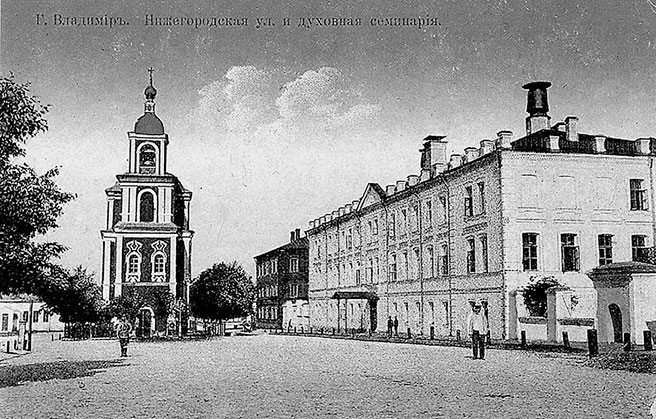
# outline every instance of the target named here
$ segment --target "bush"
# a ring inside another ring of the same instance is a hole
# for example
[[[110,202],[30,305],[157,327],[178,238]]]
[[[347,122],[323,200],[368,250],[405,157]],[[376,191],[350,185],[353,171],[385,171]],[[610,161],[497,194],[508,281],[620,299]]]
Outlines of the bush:
[[[531,316],[546,317],[547,307],[547,290],[552,287],[561,285],[554,276],[548,277],[530,277],[530,283],[522,289],[522,293],[524,304],[527,308]]]

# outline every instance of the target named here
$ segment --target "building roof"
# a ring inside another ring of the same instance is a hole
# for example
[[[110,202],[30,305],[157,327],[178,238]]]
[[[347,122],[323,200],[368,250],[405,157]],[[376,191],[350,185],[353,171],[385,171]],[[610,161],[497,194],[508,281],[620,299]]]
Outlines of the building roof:
[[[155,135],[164,135],[164,129],[162,121],[152,112],[147,112],[139,118],[135,124],[134,132],[138,134]]]
[[[625,262],[618,262],[596,267],[590,272],[593,274],[611,274],[615,273],[619,274],[638,273],[656,273],[656,265],[646,263],[631,261]]]
[[[257,259],[266,256],[270,254],[288,250],[306,249],[305,250],[309,249],[309,242],[307,237],[302,237],[302,238],[292,241],[284,245],[274,249],[270,250],[254,257]]]

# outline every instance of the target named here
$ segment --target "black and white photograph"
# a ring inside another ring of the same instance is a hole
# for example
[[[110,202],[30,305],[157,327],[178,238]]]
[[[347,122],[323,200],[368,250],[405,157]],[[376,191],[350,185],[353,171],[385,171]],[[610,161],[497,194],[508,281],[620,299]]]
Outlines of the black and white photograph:
[[[656,418],[656,1],[573,0],[241,1],[0,0],[0,418]]]

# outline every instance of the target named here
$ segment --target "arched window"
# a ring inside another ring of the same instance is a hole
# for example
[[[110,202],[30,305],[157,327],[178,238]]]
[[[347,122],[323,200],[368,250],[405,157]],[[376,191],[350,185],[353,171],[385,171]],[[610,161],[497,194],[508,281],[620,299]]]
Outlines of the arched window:
[[[140,148],[139,155],[139,173],[148,174],[156,174],[157,156],[155,148],[151,144],[147,144]]]
[[[150,191],[145,191],[141,193],[139,201],[139,214],[140,216],[139,221],[144,222],[154,222],[154,211],[155,207],[154,198],[154,194]]]
[[[165,272],[165,259],[163,255],[161,254],[157,254],[154,259],[154,273],[157,274],[164,274]]]
[[[139,257],[135,254],[131,254],[128,260],[128,273],[131,274],[138,274],[139,272]]]

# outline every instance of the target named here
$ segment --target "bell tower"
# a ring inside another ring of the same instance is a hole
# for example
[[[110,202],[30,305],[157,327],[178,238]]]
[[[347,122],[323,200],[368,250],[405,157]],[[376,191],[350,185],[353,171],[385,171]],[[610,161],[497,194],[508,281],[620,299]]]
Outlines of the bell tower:
[[[106,190],[107,202],[106,226],[101,232],[103,245],[102,292],[106,300],[129,294],[138,296],[138,301],[143,301],[144,320],[139,319],[137,331],[149,335],[165,331],[168,319],[157,317],[160,311],[158,304],[166,300],[169,292],[177,301],[187,303],[187,287],[191,273],[191,241],[194,233],[189,228],[189,209],[192,193],[183,187],[178,178],[167,171],[167,148],[169,140],[162,122],[155,113],[155,99],[158,91],[154,88],[151,67],[149,84],[145,90],[144,114],[137,119],[133,131],[128,132],[129,152],[127,172],[116,176],[118,182]],[[150,314],[150,322],[144,319]]]

